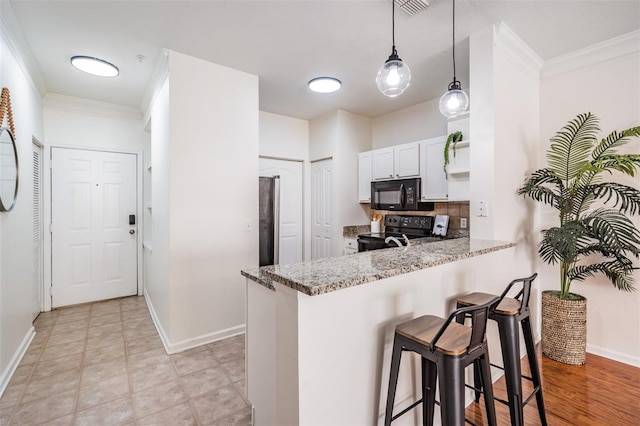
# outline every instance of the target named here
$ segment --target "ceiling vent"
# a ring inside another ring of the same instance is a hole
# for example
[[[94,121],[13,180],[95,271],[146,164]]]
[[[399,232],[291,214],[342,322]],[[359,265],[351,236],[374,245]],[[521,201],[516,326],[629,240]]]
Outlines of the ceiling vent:
[[[429,0],[394,0],[396,5],[408,14],[413,15],[425,9],[429,6]]]

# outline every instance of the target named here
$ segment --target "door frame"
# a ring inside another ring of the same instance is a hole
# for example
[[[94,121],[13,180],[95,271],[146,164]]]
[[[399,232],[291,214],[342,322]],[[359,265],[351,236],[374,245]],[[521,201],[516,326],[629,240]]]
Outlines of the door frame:
[[[308,260],[306,256],[310,254],[310,250],[307,246],[309,239],[309,234],[307,231],[307,226],[310,226],[310,220],[307,216],[307,212],[310,211],[307,205],[307,199],[309,191],[307,189],[307,184],[309,179],[306,174],[309,173],[309,168],[304,160],[292,158],[263,155],[258,155],[259,159],[282,161],[285,161],[295,163],[300,163],[302,166],[302,173],[301,177],[302,181],[302,224],[302,261]]]
[[[47,262],[46,264],[47,252],[46,248],[47,246],[46,239],[48,232],[46,232],[47,214],[46,194],[47,192],[47,179],[46,175],[47,167],[45,163],[46,151],[45,146],[39,139],[32,135],[32,145],[35,145],[39,147],[41,156],[40,161],[41,161],[40,180],[41,214],[41,232],[42,234],[40,242],[41,246],[41,274],[39,294],[39,299],[40,311],[43,312],[45,308],[44,298],[44,289],[46,280]]]
[[[51,165],[52,149],[57,148],[72,149],[88,151],[95,151],[109,153],[131,154],[136,156],[136,214],[138,219],[137,228],[136,258],[137,278],[137,293],[139,297],[144,294],[143,284],[144,280],[142,264],[143,260],[144,223],[143,208],[143,151],[126,150],[91,147],[61,144],[44,146],[43,176],[44,236],[43,258],[44,274],[42,294],[43,312],[51,311],[52,307],[51,293],[52,281],[52,243],[51,232],[52,210],[52,169]]]

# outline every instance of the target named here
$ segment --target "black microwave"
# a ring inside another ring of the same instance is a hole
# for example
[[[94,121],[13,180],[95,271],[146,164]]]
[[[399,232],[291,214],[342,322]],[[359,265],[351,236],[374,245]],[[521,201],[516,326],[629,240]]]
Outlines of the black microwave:
[[[408,211],[415,210],[425,210],[430,211],[434,210],[434,202],[421,202],[421,178],[414,178],[412,179],[406,179],[379,181],[375,181],[371,182],[371,208],[378,210]]]

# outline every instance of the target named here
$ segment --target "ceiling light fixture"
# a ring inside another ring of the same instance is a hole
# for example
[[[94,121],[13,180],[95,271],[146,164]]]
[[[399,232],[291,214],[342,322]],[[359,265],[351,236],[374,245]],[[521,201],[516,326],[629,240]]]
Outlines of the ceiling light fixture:
[[[392,51],[389,57],[379,70],[376,77],[376,82],[379,89],[385,96],[391,97],[395,97],[403,93],[409,85],[411,78],[410,68],[398,57],[395,45],[395,0],[391,0],[392,4]]]
[[[308,81],[308,88],[314,92],[321,93],[333,93],[341,88],[341,81],[335,78],[331,77],[318,77]]]
[[[448,118],[453,118],[465,112],[469,105],[469,97],[461,88],[460,82],[456,79],[455,56],[455,0],[453,0],[453,77],[453,81],[449,84],[447,92],[442,96],[439,102],[439,108],[441,113]]]
[[[85,56],[73,56],[70,60],[72,66],[81,71],[94,75],[104,77],[115,77],[119,75],[119,69],[114,65],[104,60],[95,57]]]

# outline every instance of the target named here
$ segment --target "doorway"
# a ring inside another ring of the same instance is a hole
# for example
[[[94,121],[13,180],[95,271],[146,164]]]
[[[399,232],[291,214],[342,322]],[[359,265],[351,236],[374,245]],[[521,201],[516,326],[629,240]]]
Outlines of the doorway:
[[[137,248],[137,159],[135,154],[64,148],[51,148],[51,207],[52,286],[51,290],[52,308],[137,294],[138,263]]]
[[[301,262],[303,258],[303,164],[299,161],[285,160],[260,157],[259,162],[259,176],[266,177],[279,176],[279,224],[278,240],[279,264],[288,264]]]

